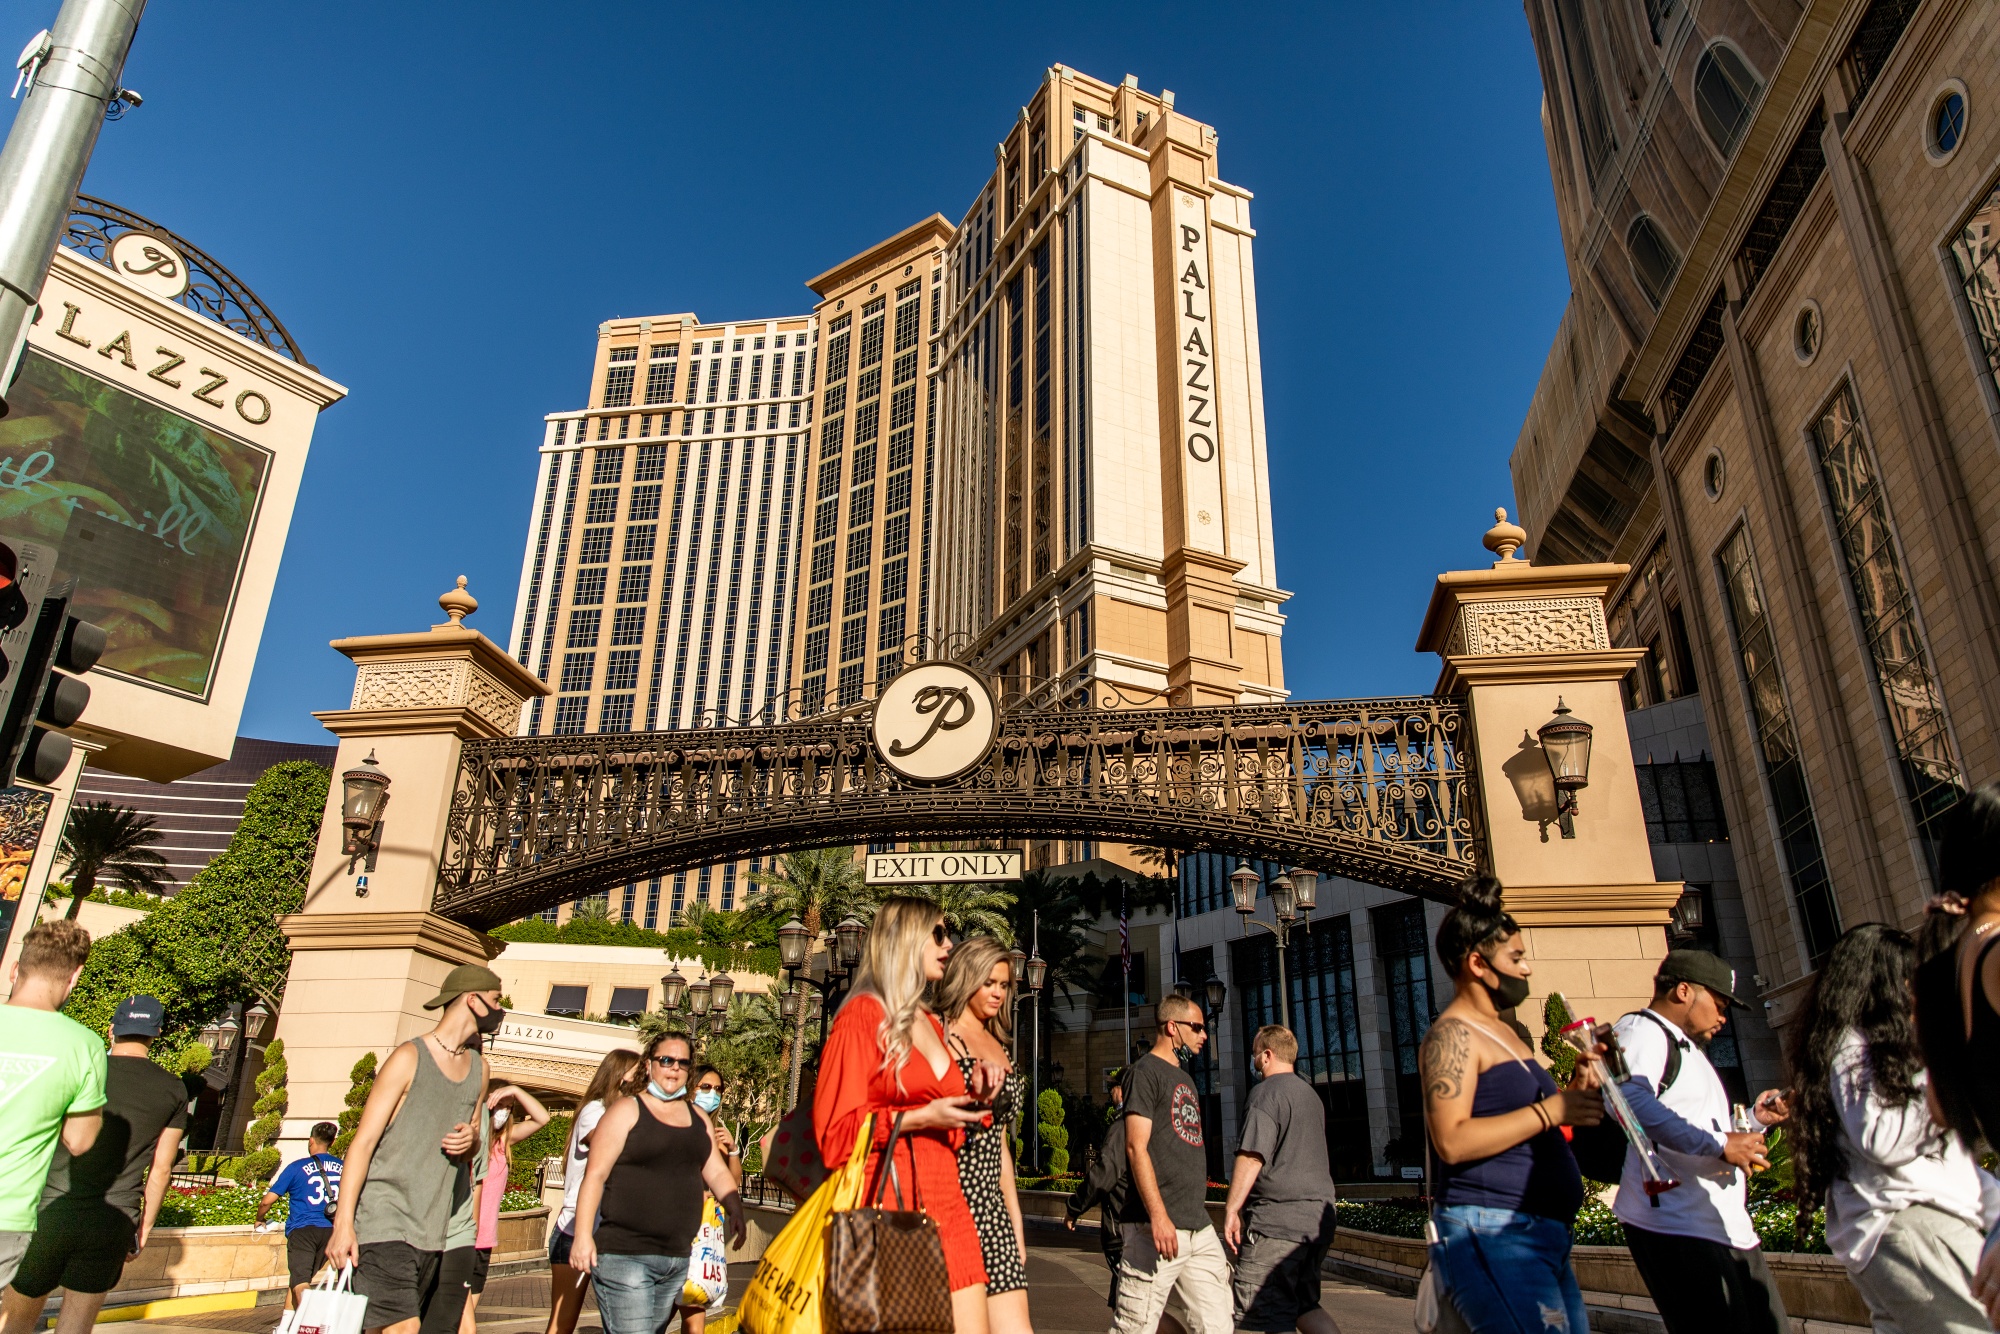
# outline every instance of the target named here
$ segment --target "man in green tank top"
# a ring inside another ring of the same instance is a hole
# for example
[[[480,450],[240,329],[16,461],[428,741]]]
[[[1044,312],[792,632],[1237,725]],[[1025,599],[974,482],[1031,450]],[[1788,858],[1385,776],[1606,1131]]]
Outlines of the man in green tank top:
[[[466,963],[453,969],[425,1009],[443,1011],[436,1027],[422,1037],[399,1045],[380,1069],[346,1158],[340,1197],[326,1256],[332,1266],[358,1265],[353,1289],[367,1297],[366,1328],[372,1334],[418,1334],[418,1330],[457,1330],[465,1296],[463,1284],[440,1283],[444,1253],[456,1219],[471,1214],[487,1157],[482,1109],[485,1071],[479,1052],[480,1038],[497,1031],[504,1020],[499,976],[486,967]]]

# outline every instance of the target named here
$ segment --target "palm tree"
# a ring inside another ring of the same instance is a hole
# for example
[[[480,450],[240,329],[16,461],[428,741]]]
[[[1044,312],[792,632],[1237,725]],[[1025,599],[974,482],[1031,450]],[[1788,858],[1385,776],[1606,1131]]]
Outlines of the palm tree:
[[[787,853],[769,870],[752,871],[750,879],[757,888],[747,897],[746,910],[782,919],[798,918],[815,940],[827,926],[851,915],[872,916],[873,901],[865,881],[864,868],[848,845]],[[796,1103],[805,1035],[805,1006],[800,1005],[794,1018],[787,1108]]]
[[[897,886],[890,892],[925,898],[937,904],[949,929],[962,938],[976,934],[992,935],[1011,947],[1017,938],[1008,917],[1016,902],[1016,895],[992,884],[950,883]]]
[[[167,860],[149,847],[161,838],[151,817],[107,802],[94,802],[71,809],[56,855],[66,862],[71,884],[71,898],[65,917],[72,920],[78,917],[82,903],[91,895],[100,879],[125,890],[158,895],[174,882],[166,872]]]

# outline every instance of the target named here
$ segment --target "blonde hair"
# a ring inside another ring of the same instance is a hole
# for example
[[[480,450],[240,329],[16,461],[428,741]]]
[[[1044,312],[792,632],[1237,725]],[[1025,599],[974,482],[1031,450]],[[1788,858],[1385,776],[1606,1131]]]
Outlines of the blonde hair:
[[[1260,1027],[1253,1038],[1251,1053],[1253,1061],[1260,1052],[1268,1050],[1280,1061],[1287,1064],[1295,1063],[1299,1045],[1294,1034],[1283,1025],[1269,1024]]]
[[[1012,1040],[1011,1017],[1014,992],[1019,980],[1012,976],[1012,966],[1007,949],[995,936],[978,935],[969,938],[954,950],[948,961],[945,973],[936,990],[936,1009],[947,1024],[953,1024],[964,1011],[972,996],[986,984],[996,963],[1009,964],[1008,994],[998,1013],[984,1024],[994,1038],[1005,1045]]]
[[[931,945],[932,928],[943,918],[937,905],[926,899],[897,895],[883,901],[876,911],[868,931],[864,954],[854,979],[852,996],[869,995],[879,1002],[884,1012],[876,1037],[883,1052],[882,1069],[895,1071],[898,1088],[903,1089],[901,1068],[913,1048],[913,1030],[925,1005],[926,980],[923,954]]]

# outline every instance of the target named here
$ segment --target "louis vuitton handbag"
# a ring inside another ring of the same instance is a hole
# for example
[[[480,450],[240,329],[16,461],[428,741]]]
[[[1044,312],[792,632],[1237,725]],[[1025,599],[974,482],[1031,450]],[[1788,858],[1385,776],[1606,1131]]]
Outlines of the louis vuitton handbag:
[[[902,1139],[902,1114],[898,1115],[863,1206],[832,1214],[826,1233],[826,1274],[823,1293],[823,1317],[827,1334],[952,1334],[954,1326],[949,1284],[937,1222],[924,1211],[917,1179],[914,1144]],[[911,1201],[906,1209],[894,1161],[899,1141],[910,1147]],[[892,1180],[896,1185],[895,1209],[881,1208],[884,1187]]]

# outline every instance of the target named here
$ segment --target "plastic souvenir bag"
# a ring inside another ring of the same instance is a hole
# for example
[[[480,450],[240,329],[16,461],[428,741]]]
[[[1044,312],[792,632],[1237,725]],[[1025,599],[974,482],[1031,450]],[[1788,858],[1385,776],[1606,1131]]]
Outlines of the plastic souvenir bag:
[[[712,1196],[705,1196],[701,1224],[691,1253],[688,1277],[684,1286],[682,1305],[698,1307],[719,1306],[725,1299],[728,1289],[725,1224],[723,1210]]]
[[[303,1293],[291,1324],[292,1334],[359,1334],[363,1328],[368,1298],[350,1290],[354,1269],[349,1265],[337,1271],[329,1267],[314,1284]]]
[[[825,1276],[825,1232],[832,1213],[856,1208],[865,1187],[865,1167],[872,1136],[872,1118],[865,1119],[846,1166],[828,1178],[800,1207],[767,1248],[740,1304],[740,1325],[747,1334],[817,1334],[821,1329],[821,1298]]]

